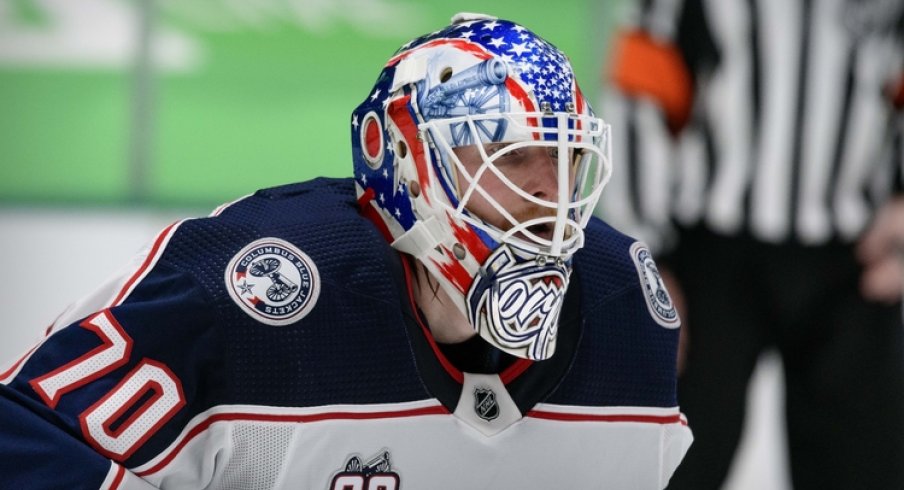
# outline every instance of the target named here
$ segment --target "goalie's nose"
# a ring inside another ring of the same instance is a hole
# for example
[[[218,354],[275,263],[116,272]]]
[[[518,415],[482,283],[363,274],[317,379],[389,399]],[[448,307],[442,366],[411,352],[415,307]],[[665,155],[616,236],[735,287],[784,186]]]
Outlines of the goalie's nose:
[[[526,166],[525,173],[527,179],[523,188],[527,193],[539,199],[547,201],[556,202],[558,198],[558,190],[557,157],[545,148],[534,148],[531,152]]]

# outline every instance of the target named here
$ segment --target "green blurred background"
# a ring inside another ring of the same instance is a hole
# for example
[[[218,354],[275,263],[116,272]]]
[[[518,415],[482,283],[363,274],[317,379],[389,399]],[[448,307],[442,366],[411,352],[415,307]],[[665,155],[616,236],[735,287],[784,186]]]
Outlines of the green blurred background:
[[[404,41],[446,25],[454,12],[484,12],[523,23],[571,55],[583,91],[592,97],[599,84],[599,73],[611,27],[623,0],[578,0],[550,1],[498,0],[433,2],[397,0],[0,0],[0,204],[206,206],[228,201],[261,187],[308,179],[319,175],[350,176],[349,113],[369,92],[383,63]]]

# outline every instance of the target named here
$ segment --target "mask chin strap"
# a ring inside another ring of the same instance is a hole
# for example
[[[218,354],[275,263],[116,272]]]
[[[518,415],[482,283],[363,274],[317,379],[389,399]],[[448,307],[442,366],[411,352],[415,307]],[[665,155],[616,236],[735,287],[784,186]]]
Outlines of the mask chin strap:
[[[417,220],[411,228],[392,242],[391,246],[395,249],[413,256],[418,259],[422,259],[431,251],[442,243],[442,237],[444,232],[441,224],[434,215],[422,220]]]

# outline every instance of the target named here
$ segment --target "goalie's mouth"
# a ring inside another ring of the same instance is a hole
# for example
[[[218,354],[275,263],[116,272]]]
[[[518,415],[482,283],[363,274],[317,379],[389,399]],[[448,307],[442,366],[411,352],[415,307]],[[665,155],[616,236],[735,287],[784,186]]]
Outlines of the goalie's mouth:
[[[526,230],[540,238],[547,240],[551,240],[552,238],[554,229],[552,223],[542,223],[528,226]]]

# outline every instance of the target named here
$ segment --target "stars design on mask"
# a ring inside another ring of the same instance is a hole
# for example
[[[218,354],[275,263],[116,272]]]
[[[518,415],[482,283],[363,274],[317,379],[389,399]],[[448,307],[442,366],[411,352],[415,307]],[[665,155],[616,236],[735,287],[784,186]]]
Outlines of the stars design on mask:
[[[574,77],[568,60],[564,54],[546,41],[521,26],[506,21],[482,19],[462,22],[413,40],[402,46],[396,54],[412,49],[436,39],[458,39],[480,44],[483,48],[501,59],[508,65],[511,76],[518,78],[522,84],[534,97],[540,107],[547,104],[554,111],[564,110],[569,103],[575,102],[574,89]],[[375,198],[383,210],[401,221],[412,221],[414,217],[411,211],[405,184],[401,182],[384,167],[359,176],[360,183],[378,190]],[[391,76],[379,83],[368,97],[374,110],[380,106],[384,112],[389,104]],[[389,162],[394,158],[392,145],[387,142],[384,157]],[[356,113],[351,124],[356,130],[361,123]]]
[[[525,86],[533,93],[539,102],[548,102],[553,110],[564,110],[567,103],[573,101],[574,76],[571,69],[561,69],[569,65],[568,59],[557,49],[541,38],[529,34],[523,26],[496,21],[478,20],[456,24],[438,35],[463,38],[473,41],[479,40],[484,47],[505,61],[509,66],[513,73],[520,77]],[[425,39],[421,42],[426,42],[431,39]]]

